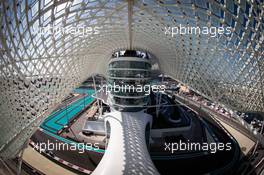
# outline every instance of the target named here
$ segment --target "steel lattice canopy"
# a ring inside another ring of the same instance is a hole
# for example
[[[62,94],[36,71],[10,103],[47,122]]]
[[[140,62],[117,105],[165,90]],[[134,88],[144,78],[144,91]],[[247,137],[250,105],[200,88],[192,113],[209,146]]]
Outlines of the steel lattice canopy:
[[[207,0],[181,0],[177,1],[163,0],[156,1],[148,0],[136,0],[132,5],[132,14],[130,20],[128,15],[129,9],[127,1],[115,1],[107,0],[97,1],[91,0],[83,1],[79,0],[65,1],[39,0],[23,0],[19,1],[8,0],[0,2],[1,21],[0,40],[0,120],[0,143],[1,157],[11,157],[18,153],[26,139],[33,133],[35,129],[56,104],[75,87],[92,73],[105,73],[107,61],[113,52],[120,49],[138,49],[147,51],[157,58],[160,70],[215,101],[223,104],[232,109],[248,111],[263,111],[264,65],[263,56],[264,50],[263,46],[264,10],[262,0],[250,1],[242,0],[238,1],[228,0],[211,1]],[[166,28],[178,26],[181,24],[186,26],[231,27],[233,32],[229,35],[223,35],[215,37],[210,37],[203,35],[176,35],[172,37],[166,34]],[[59,26],[63,27],[82,26],[91,27],[93,33],[86,36],[79,36],[68,33],[51,34],[47,33],[42,34],[37,29],[49,26]]]

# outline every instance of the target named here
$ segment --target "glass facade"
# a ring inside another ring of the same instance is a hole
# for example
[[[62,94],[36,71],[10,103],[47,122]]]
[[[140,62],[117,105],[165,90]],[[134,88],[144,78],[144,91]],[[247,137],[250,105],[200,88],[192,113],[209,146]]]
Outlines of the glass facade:
[[[150,82],[151,65],[149,61],[144,60],[143,58],[137,57],[118,57],[112,59],[109,64],[108,73],[108,82],[111,88],[110,90],[111,94],[111,102],[114,107],[117,106],[116,109],[120,110],[124,110],[128,111],[131,110],[135,111],[135,107],[141,107],[137,110],[143,109],[141,108],[146,105],[148,101],[148,96],[145,92],[150,90],[149,84]]]
[[[134,69],[132,68],[137,69],[150,69],[150,64],[145,62],[131,61],[126,61],[118,62],[120,61],[115,61],[109,64],[109,68],[125,68]]]
[[[149,70],[120,70],[114,69],[116,70],[109,70],[108,72],[108,76],[114,78],[114,77],[117,78],[124,78],[122,77],[129,78],[148,78],[150,77],[150,73]]]

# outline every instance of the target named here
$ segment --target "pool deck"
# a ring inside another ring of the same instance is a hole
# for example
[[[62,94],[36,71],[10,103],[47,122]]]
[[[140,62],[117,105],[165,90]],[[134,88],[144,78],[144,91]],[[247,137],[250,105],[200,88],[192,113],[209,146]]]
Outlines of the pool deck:
[[[91,98],[91,94],[95,91],[92,90],[86,91],[87,92],[86,95],[72,102],[65,107],[51,113],[47,118],[41,125],[42,128],[53,133],[60,133],[65,126],[68,125],[71,120],[80,113],[84,109],[91,104],[92,101],[94,100],[92,96]]]
[[[93,104],[88,110],[81,114],[81,115],[70,127],[70,129],[68,133],[64,132],[60,135],[63,137],[68,137],[75,140],[82,142],[89,143],[99,143],[100,147],[101,148],[105,148],[105,141],[104,143],[105,136],[99,135],[95,135],[93,134],[89,136],[86,136],[82,134],[82,130],[83,126],[88,119],[93,117],[96,113],[98,111],[98,107],[95,104],[97,103],[93,103]]]

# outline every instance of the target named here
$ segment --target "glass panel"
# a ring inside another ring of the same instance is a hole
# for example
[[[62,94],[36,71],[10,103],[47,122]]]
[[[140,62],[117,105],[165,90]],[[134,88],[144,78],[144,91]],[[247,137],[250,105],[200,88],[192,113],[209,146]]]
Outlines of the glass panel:
[[[151,65],[149,63],[136,61],[117,61],[110,63],[109,68],[130,68],[145,69],[150,69],[151,67]]]

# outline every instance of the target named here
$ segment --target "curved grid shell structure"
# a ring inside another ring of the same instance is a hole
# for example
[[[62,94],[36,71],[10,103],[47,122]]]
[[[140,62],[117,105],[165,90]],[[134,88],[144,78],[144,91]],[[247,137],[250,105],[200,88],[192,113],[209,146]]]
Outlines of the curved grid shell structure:
[[[121,49],[141,49],[149,52],[158,59],[160,70],[201,93],[214,101],[224,104],[234,110],[245,110],[264,111],[264,62],[263,58],[264,50],[263,44],[264,38],[264,4],[262,0],[251,1],[243,0],[238,1],[228,0],[180,0],[176,1],[164,0],[155,1],[149,0],[121,1],[101,0],[73,0],[69,1],[63,0],[6,0],[0,2],[0,21],[1,25],[0,36],[0,97],[0,157],[7,158],[16,155],[39,124],[52,109],[59,102],[75,87],[87,77],[94,73],[105,73],[107,62],[113,51]],[[165,32],[173,27],[179,27],[180,24],[186,26],[231,27],[231,34],[212,37],[200,34],[172,35]],[[60,25],[62,28],[84,26],[92,28],[93,33],[85,36],[75,35],[68,33],[43,33],[38,29]]]

